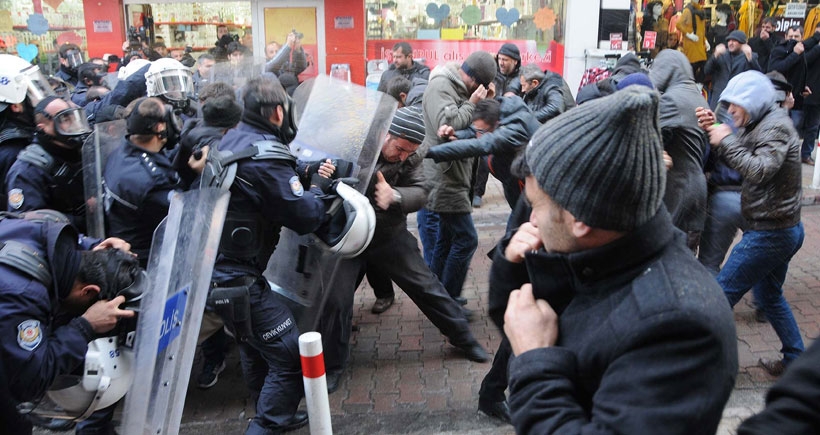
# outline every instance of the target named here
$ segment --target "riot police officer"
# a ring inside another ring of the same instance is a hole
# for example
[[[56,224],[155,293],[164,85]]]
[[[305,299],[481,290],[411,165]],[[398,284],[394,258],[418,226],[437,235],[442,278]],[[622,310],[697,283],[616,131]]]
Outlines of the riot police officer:
[[[129,285],[136,263],[132,255],[113,248],[129,249],[129,245],[120,239],[107,239],[101,243],[95,239],[81,238],[78,246],[78,233],[59,214],[47,212],[28,212],[25,216],[3,213],[0,227],[0,330],[17,332],[0,336],[3,373],[11,400],[16,403],[38,401],[58,375],[71,373],[83,364],[88,344],[98,334],[112,330],[120,318],[133,317],[134,311],[119,309],[126,297],[116,295],[117,291]],[[22,434],[31,433],[31,423],[17,415],[8,414],[11,408],[3,407],[3,420],[14,424],[3,428],[9,433]]]
[[[244,294],[244,308],[249,311],[246,322],[223,317],[239,341],[243,369],[249,389],[258,396],[255,415],[247,430],[247,434],[265,434],[298,428],[307,423],[307,414],[296,410],[304,394],[298,347],[298,332],[293,315],[288,307],[275,298],[262,274],[277,243],[282,225],[302,234],[315,231],[321,224],[326,211],[319,186],[329,182],[315,174],[313,180],[316,184],[306,189],[296,170],[296,160],[286,145],[296,136],[290,100],[281,85],[272,77],[259,77],[249,80],[243,91],[244,110],[239,125],[225,134],[219,146],[220,152],[230,151],[235,157],[246,153],[255,157],[238,160],[235,181],[230,185],[231,197],[213,277],[212,299],[223,291]],[[336,168],[326,163],[319,171],[326,175]],[[204,182],[210,171],[206,168],[203,177]]]
[[[18,154],[32,141],[35,129],[34,120],[34,108],[41,99],[53,93],[47,80],[40,71],[38,67],[31,64],[20,57],[6,54],[0,54],[0,90],[0,176],[4,181],[9,169],[16,159]],[[5,205],[6,199],[6,189],[0,189],[0,199]]]
[[[147,266],[148,256],[154,231],[169,212],[171,192],[184,190],[188,186],[183,185],[168,156],[163,150],[178,139],[179,131],[173,111],[157,98],[150,97],[138,99],[127,120],[127,134],[121,146],[114,150],[106,161],[104,172],[105,188],[105,210],[108,234],[128,240],[143,267]]]
[[[85,196],[83,186],[81,148],[84,141],[91,132],[84,111],[55,96],[48,96],[38,103],[34,110],[34,119],[36,127],[34,142],[26,147],[20,154],[6,176],[7,206],[8,211],[27,211],[41,209],[52,209],[66,214],[79,231],[85,233]]]
[[[60,68],[58,72],[53,75],[74,87],[78,85],[78,73],[77,69],[84,61],[82,51],[78,45],[71,43],[67,43],[60,46],[59,51]]]

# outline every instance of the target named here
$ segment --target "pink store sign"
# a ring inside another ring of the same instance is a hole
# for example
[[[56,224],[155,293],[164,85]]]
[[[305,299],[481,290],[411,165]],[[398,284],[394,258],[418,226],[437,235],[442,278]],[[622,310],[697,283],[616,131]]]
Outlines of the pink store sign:
[[[563,75],[564,46],[554,41],[549,42],[549,47],[544,53],[539,53],[535,41],[518,40],[500,41],[466,40],[407,40],[413,49],[413,56],[414,60],[424,59],[424,63],[432,69],[436,66],[450,61],[461,62],[474,51],[483,50],[490,52],[494,55],[503,44],[509,42],[518,46],[521,56],[521,65],[535,63],[543,70],[549,70]],[[368,60],[384,59],[391,63],[392,59],[392,48],[400,40],[367,40],[366,53]]]

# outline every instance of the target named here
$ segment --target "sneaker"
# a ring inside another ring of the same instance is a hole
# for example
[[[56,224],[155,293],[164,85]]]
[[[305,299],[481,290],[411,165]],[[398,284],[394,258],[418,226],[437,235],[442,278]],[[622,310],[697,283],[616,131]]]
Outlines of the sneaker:
[[[197,376],[197,386],[202,389],[210,388],[216,384],[218,380],[218,375],[227,367],[224,360],[218,364],[212,361],[205,361],[202,372]]]
[[[759,365],[771,376],[778,377],[782,375],[785,369],[785,365],[782,360],[773,360],[761,358],[759,361]]]
[[[393,305],[394,301],[394,297],[387,298],[378,298],[372,307],[371,312],[375,314],[381,314],[387,310]]]
[[[475,208],[480,208],[482,205],[482,197],[478,196],[474,196],[472,200],[472,207]]]

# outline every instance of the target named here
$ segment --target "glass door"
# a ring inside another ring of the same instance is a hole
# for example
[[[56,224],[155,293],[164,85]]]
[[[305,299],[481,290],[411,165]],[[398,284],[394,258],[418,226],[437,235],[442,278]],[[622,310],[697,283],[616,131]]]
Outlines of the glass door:
[[[295,34],[297,39],[291,45],[292,50],[288,57],[287,61],[292,62],[294,56],[299,49],[303,50],[306,61],[306,68],[298,73],[299,82],[323,73],[325,69],[324,13],[323,2],[314,0],[295,0],[287,2],[263,1],[259,2],[256,17],[259,23],[254,23],[254,36],[261,41],[255,44],[255,49],[262,53],[271,52],[268,46],[273,46],[280,51],[288,40],[288,35]]]

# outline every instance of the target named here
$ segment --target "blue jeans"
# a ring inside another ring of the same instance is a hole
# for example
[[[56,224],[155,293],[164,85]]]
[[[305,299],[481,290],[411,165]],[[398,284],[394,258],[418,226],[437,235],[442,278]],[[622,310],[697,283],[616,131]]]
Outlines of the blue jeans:
[[[438,238],[439,226],[439,217],[437,213],[430,211],[425,208],[421,208],[416,214],[417,224],[419,232],[419,238],[422,244],[423,256],[426,264],[431,267],[433,259],[433,255],[436,242]]]
[[[740,191],[715,191],[708,197],[708,211],[704,229],[701,236],[699,255],[699,261],[714,275],[718,274],[722,263],[734,239],[737,229],[745,230],[746,224],[741,212],[741,206]]]
[[[717,280],[723,289],[732,308],[751,288],[759,309],[761,309],[777,334],[782,344],[783,362],[788,364],[803,352],[804,346],[801,335],[789,305],[783,295],[782,285],[785,280],[790,260],[803,244],[804,232],[802,222],[792,227],[784,229],[763,231],[745,231],[742,239],[734,248]]]
[[[472,220],[471,213],[438,213],[439,219],[439,231],[430,268],[438,277],[451,297],[459,297],[461,293],[471,260],[477,248],[478,242],[477,234]]]

